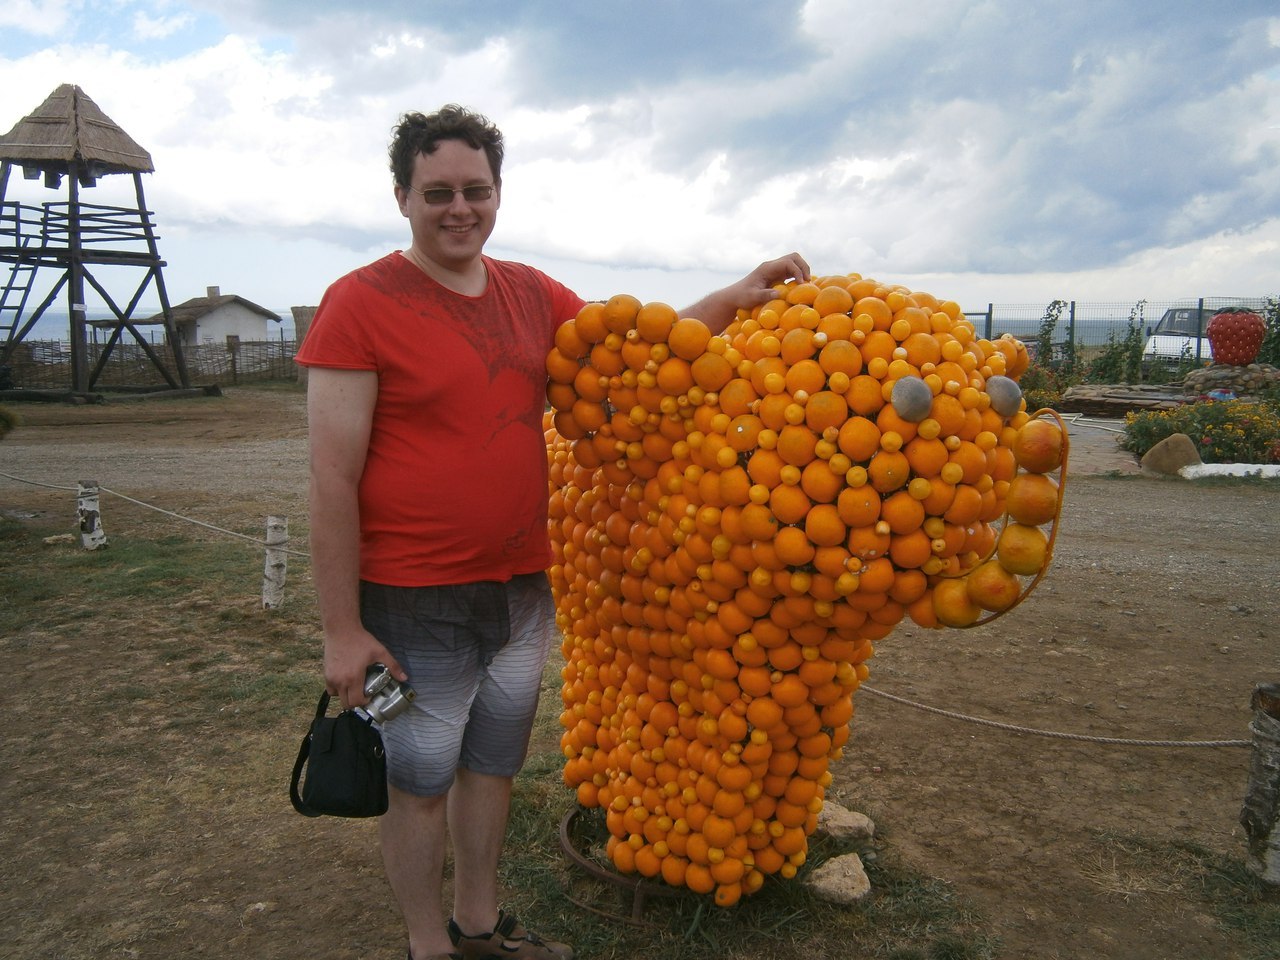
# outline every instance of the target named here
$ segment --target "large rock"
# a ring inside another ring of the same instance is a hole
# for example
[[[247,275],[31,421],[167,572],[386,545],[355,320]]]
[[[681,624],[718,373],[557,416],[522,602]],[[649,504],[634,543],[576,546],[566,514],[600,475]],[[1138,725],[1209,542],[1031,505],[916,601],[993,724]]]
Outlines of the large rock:
[[[810,873],[806,885],[814,895],[828,902],[849,906],[861,902],[871,891],[871,885],[858,855],[850,853],[830,859]]]
[[[1141,467],[1145,471],[1161,474],[1177,476],[1183,467],[1200,464],[1202,460],[1194,443],[1185,433],[1175,433],[1155,444],[1141,459]]]
[[[828,801],[823,804],[818,816],[817,832],[825,835],[842,844],[865,842],[873,838],[875,834],[875,823],[863,814],[849,810],[839,805]]]

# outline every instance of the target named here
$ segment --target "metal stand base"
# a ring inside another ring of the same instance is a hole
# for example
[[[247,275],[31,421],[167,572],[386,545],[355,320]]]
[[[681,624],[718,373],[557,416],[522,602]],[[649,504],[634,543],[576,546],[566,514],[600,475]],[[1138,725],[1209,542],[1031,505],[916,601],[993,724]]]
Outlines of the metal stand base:
[[[639,926],[649,925],[642,919],[646,899],[651,896],[675,897],[682,895],[685,891],[639,878],[628,877],[606,868],[583,855],[574,845],[574,826],[583,809],[577,808],[569,811],[561,821],[560,830],[561,845],[567,855],[575,864],[594,877],[618,887],[621,891],[632,893],[631,912],[629,917],[614,913],[583,903],[569,896],[569,900],[581,908],[610,919]]]

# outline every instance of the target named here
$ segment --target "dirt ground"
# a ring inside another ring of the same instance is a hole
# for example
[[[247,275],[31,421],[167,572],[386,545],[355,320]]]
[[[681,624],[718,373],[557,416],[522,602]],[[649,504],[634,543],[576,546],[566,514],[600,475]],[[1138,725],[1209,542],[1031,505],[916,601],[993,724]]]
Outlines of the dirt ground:
[[[1115,449],[1113,426],[1089,424],[1072,428],[1072,465],[1053,569],[1028,601],[991,624],[966,631],[924,631],[905,623],[878,645],[868,688],[858,694],[854,732],[829,796],[875,819],[883,852],[942,882],[983,913],[1008,958],[1214,958],[1238,956],[1202,895],[1196,866],[1178,852],[1186,843],[1230,859],[1244,859],[1244,836],[1238,822],[1251,753],[1242,747],[1135,746],[1017,733],[943,716],[872,694],[872,690],[954,713],[1079,737],[1173,741],[1248,740],[1251,690],[1260,682],[1280,680],[1277,523],[1280,484],[1195,482],[1137,476],[1131,458]],[[23,404],[17,411],[25,423],[0,444],[0,480],[0,510],[18,518],[66,509],[67,495],[27,481],[65,487],[81,479],[215,523],[251,525],[268,514],[284,514],[305,528],[305,409],[300,391],[231,389],[220,398],[87,405]],[[226,871],[225,856],[206,843],[193,845],[188,857],[221,857],[209,868]],[[303,930],[297,956],[312,956]]]

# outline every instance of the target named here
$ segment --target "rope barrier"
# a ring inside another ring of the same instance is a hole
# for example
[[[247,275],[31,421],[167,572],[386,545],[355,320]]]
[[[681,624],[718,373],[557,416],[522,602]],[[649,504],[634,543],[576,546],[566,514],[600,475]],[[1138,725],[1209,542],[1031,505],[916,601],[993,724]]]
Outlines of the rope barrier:
[[[41,482],[18,477],[6,473],[0,472],[0,476],[18,482],[49,489],[61,490],[65,491],[76,492],[78,488],[51,484]]]
[[[1009,731],[1051,738],[1114,745],[1149,747],[1252,747],[1250,740],[1230,740],[1184,741],[1102,737],[1053,731],[1049,731],[975,717],[933,707],[880,691],[863,684],[858,689],[882,698],[927,712],[954,719]]]
[[[1089,418],[1082,414],[1064,414],[1063,418],[1074,426],[1080,426],[1117,434],[1122,434],[1125,432],[1124,428],[1112,426],[1108,423],[1094,420]]]
[[[310,559],[309,553],[285,549],[281,551],[275,544],[268,544],[265,540],[225,529],[212,524],[185,516],[136,499],[103,486],[98,486],[99,491],[172,518],[252,543],[265,549],[269,546],[278,551],[289,555]],[[23,478],[0,472],[1,477],[18,482],[51,489],[75,492],[79,488],[55,485]]]

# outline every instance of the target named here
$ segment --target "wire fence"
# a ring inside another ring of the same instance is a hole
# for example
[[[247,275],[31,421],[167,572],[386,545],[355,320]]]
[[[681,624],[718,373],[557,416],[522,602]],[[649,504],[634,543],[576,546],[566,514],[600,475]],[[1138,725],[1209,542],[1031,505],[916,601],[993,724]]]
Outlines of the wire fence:
[[[1278,298],[1272,296],[1251,298],[1227,297],[1102,302],[1052,301],[1048,303],[1001,304],[989,303],[985,310],[965,312],[980,336],[991,339],[1007,333],[1024,340],[1039,337],[1048,320],[1053,319],[1050,338],[1053,343],[1077,347],[1102,347],[1112,340],[1123,340],[1132,325],[1145,337],[1151,335],[1162,321],[1177,322],[1180,332],[1203,338],[1205,327],[1216,312],[1229,308],[1247,309],[1263,312],[1274,306]]]
[[[183,348],[185,363],[192,386],[223,385],[263,381],[296,379],[299,369],[292,359],[297,349],[294,340],[243,341],[233,348],[221,343],[204,343]],[[6,366],[0,369],[0,389],[66,389],[71,382],[71,350],[69,342],[54,340],[25,340],[17,344]],[[163,387],[167,385],[160,372],[139,344],[119,343],[112,348],[94,387],[150,386]],[[176,369],[172,348],[166,344],[155,344],[150,346],[170,370]],[[105,349],[103,344],[91,343],[86,346],[89,369],[95,369]]]

